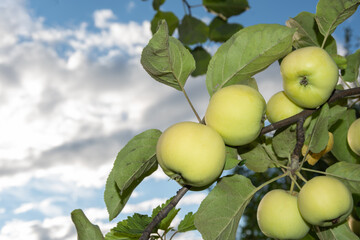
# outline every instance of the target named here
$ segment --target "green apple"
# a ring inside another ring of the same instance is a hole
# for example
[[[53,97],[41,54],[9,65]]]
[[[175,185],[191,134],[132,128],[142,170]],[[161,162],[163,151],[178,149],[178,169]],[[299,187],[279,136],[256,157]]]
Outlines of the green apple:
[[[157,143],[156,154],[158,162],[166,175],[183,185],[188,185],[196,187],[203,187],[208,185],[215,181],[220,175],[224,169],[226,151],[224,142],[220,135],[213,129],[203,124],[192,122],[181,122],[171,126],[162,133]]]
[[[258,224],[262,232],[267,236],[272,238],[281,239],[301,239],[308,233],[309,229],[309,225],[305,222],[300,213],[298,208],[297,201],[297,197],[292,195],[284,190],[279,189],[275,189],[265,194],[265,195],[261,200],[258,207],[257,212],[257,218]]]
[[[315,108],[326,102],[331,95],[337,83],[339,73],[337,65],[326,51],[318,47],[305,47],[294,51],[289,54],[282,60],[280,69],[283,80],[283,87],[286,94],[294,103],[304,108]]]
[[[227,145],[237,146],[244,145],[250,143],[258,137],[263,126],[263,119],[266,107],[266,103],[262,95],[255,89],[246,85],[231,85],[218,90],[211,98],[205,114],[205,120],[206,124],[216,130],[222,137]]]
[[[350,125],[350,126],[348,130],[347,137],[348,144],[353,152],[360,156],[360,118],[356,120]]]
[[[287,97],[284,91],[280,91],[275,94],[271,97],[267,103],[266,112],[267,119],[268,119],[270,123],[274,123],[290,117],[299,113],[305,109],[297,105],[291,100]]]
[[[310,224],[319,226],[326,227],[338,224],[344,221],[351,213],[353,206],[353,201],[351,192],[348,189],[341,181],[333,177],[327,176],[317,176],[308,181],[301,189],[298,196],[298,204],[300,212],[304,219]]]

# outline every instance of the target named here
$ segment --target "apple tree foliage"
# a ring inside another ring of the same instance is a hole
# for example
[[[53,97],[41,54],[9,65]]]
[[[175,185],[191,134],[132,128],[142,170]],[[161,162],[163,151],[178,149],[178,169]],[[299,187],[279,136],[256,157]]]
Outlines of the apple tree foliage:
[[[353,153],[347,144],[347,131],[351,123],[359,117],[359,83],[360,49],[343,57],[338,55],[336,41],[332,36],[336,28],[357,11],[360,0],[319,0],[314,13],[302,12],[282,24],[261,24],[245,27],[236,23],[229,23],[227,19],[245,12],[249,7],[247,0],[202,0],[202,5],[215,16],[208,25],[191,14],[192,7],[187,0],[182,0],[188,11],[181,20],[172,12],[163,12],[160,7],[166,0],[153,0],[152,4],[156,13],[151,22],[152,37],[142,53],[141,64],[148,74],[157,81],[183,93],[198,121],[202,123],[202,117],[198,115],[185,90],[186,83],[190,76],[206,75],[206,85],[210,98],[218,89],[235,84],[244,84],[257,87],[255,75],[281,59],[293,50],[309,46],[317,46],[323,48],[333,57],[339,68],[339,83],[330,99],[324,104],[316,109],[308,109],[290,118],[264,127],[258,139],[248,145],[236,147],[227,146],[227,152],[225,168],[229,174],[223,175],[209,189],[207,197],[201,203],[196,213],[188,212],[177,227],[170,224],[179,211],[176,205],[191,187],[185,186],[179,190],[175,196],[153,210],[150,216],[136,213],[121,221],[104,236],[98,226],[92,224],[80,208],[70,213],[77,230],[79,240],[160,239],[187,231],[198,230],[204,240],[237,239],[240,220],[243,216],[246,223],[242,228],[243,232],[257,228],[254,216],[257,204],[264,194],[274,188],[302,187],[303,182],[295,175],[300,172],[304,178],[309,179],[316,175],[327,174],[341,180],[349,189],[353,195],[354,201],[353,218],[360,220],[360,157]],[[119,152],[106,182],[104,197],[110,222],[122,211],[135,188],[158,168],[156,153],[156,143],[161,134],[160,130],[150,129],[133,137]],[[304,239],[337,240],[346,240],[359,239],[350,229],[347,222],[332,227],[324,228],[314,227]],[[313,153],[321,152],[327,146],[329,130],[334,136],[334,145],[331,151],[323,156],[319,162],[312,166],[305,162],[299,150],[305,142]],[[202,44],[207,41],[212,41],[220,46],[212,57]],[[311,115],[311,122],[307,128],[302,127],[303,120]],[[257,239],[265,239],[258,231],[252,235]],[[172,37],[176,29],[179,37]]]

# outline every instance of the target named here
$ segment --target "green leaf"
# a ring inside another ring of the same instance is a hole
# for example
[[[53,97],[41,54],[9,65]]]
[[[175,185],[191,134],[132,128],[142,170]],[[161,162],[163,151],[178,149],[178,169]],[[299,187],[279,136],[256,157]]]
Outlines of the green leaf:
[[[153,0],[152,6],[153,4],[153,9],[157,11],[158,9],[159,11],[160,6],[166,1],[164,0]]]
[[[248,0],[203,0],[202,3],[206,8],[206,9],[211,12],[215,12],[218,16],[219,14],[222,16],[228,18],[235,15],[238,15],[245,11],[249,9],[249,5],[247,1]]]
[[[160,22],[161,24],[161,20],[165,20],[168,26],[169,31],[169,35],[172,35],[179,24],[179,20],[174,13],[170,12],[166,12],[158,11],[157,12],[151,22],[151,30],[153,34],[155,34],[158,28]]]
[[[206,41],[209,33],[209,29],[207,25],[205,23],[198,19],[189,15],[185,15],[182,20],[181,23],[178,28],[179,34],[179,40],[185,44],[190,45],[207,42]]]
[[[78,240],[103,240],[104,238],[100,229],[97,225],[94,225],[90,222],[81,209],[76,209],[71,212],[71,218],[76,227],[78,238]]]
[[[275,133],[272,141],[272,145],[275,152],[278,157],[282,158],[287,158],[290,156],[294,149],[296,144],[296,131],[292,130],[292,126],[290,126],[286,128],[278,129]]]
[[[296,49],[311,46],[316,46],[321,47],[322,43],[325,37],[320,33],[315,20],[315,14],[307,12],[301,12],[295,17],[289,19],[286,23],[287,26],[297,30],[293,37],[293,44]],[[337,54],[337,47],[335,39],[331,35],[327,40],[324,48],[328,53],[333,54]]]
[[[245,162],[246,167],[255,172],[265,172],[268,168],[269,166],[272,162],[263,145],[255,141],[251,143],[243,146],[238,147],[239,154],[242,160],[246,161]]]
[[[334,60],[340,70],[342,70],[346,69],[347,65],[347,58],[343,56],[336,54],[331,54],[332,59]]]
[[[352,122],[356,120],[356,115],[355,110],[351,109],[350,109],[344,113],[340,118],[330,129],[334,136],[334,143],[333,148],[330,152],[336,157],[338,161],[343,161],[353,163],[360,163],[360,157],[358,156],[354,153],[352,151],[348,145],[347,140],[347,132]]]
[[[226,146],[226,160],[224,168],[224,170],[228,170],[233,168],[239,164],[240,162],[239,158],[238,160],[238,155],[237,148],[229,147],[231,146]]]
[[[312,130],[310,138],[309,146],[309,150],[314,153],[318,153],[322,151],[327,145],[329,137],[328,130],[329,110],[329,106],[327,103],[323,105],[321,109],[320,114],[317,118],[313,129]]]
[[[344,222],[344,223],[335,227],[329,228],[320,228],[320,231],[316,233],[320,240],[359,240],[359,238],[350,230],[347,222]]]
[[[329,128],[337,122],[345,113],[347,109],[347,107],[344,107],[339,105],[335,105],[330,108],[328,124]]]
[[[350,55],[346,56],[347,61],[347,65],[346,69],[342,72],[343,78],[345,81],[349,82],[353,82],[357,80],[359,76],[360,58],[360,50],[357,50],[356,52]]]
[[[211,56],[203,47],[199,46],[194,49],[191,52],[195,60],[196,65],[196,69],[190,74],[195,77],[196,76],[202,75],[206,73]]]
[[[215,17],[212,21],[209,26],[209,39],[212,41],[219,42],[223,42],[227,41],[230,37],[241,29],[243,28],[243,26],[239,24],[234,24],[236,23],[230,24],[224,20],[219,17]]]
[[[202,202],[198,210],[195,214],[195,225],[199,232],[201,233],[204,240],[212,239],[213,240],[235,239],[240,219],[246,207],[255,193],[255,188],[249,179],[241,175],[233,175],[224,177],[220,180],[214,188]]]
[[[151,77],[160,82],[181,91],[183,88],[189,76],[195,69],[195,61],[190,52],[176,39],[168,36],[168,30],[166,22],[162,20],[157,31],[144,49],[141,56],[141,64]]]
[[[178,227],[178,232],[186,232],[194,230],[196,230],[196,228],[194,224],[195,215],[191,212],[189,212],[180,223]]]
[[[344,177],[339,179],[342,181],[347,187],[348,187],[351,192],[356,194],[360,194],[360,164],[356,164],[345,162],[339,162],[334,164],[326,169],[326,172],[339,176]],[[342,178],[347,178],[345,179]]]
[[[104,198],[109,214],[109,219],[112,220],[118,215],[128,200],[132,192],[141,181],[147,176],[157,169],[157,161],[155,156],[156,152],[156,147],[157,141],[161,134],[160,130],[150,129],[136,136],[128,142],[122,150],[118,154],[113,167],[108,177],[105,188]]]
[[[337,26],[343,22],[352,15],[354,14],[360,2],[359,0],[319,0],[316,10],[316,14],[315,18],[318,25],[320,31],[322,35],[326,37],[332,34],[335,30]]]
[[[257,73],[267,68],[270,64],[284,56],[290,52],[292,48],[292,36],[295,30],[287,27],[276,24],[259,24],[242,29],[235,34],[219,48],[210,61],[206,78],[206,83],[209,94],[211,95],[218,90],[225,86],[240,83],[250,78]]]
[[[177,214],[180,210],[181,209],[172,208],[171,210],[166,217],[162,220],[158,226],[159,229],[167,231],[171,223]],[[173,198],[170,198],[163,204],[159,206],[154,209],[153,208],[152,214],[152,218],[153,218],[164,208],[169,204],[172,199]]]
[[[130,216],[126,219],[120,222],[118,222],[117,226],[113,228],[106,234],[105,239],[108,240],[126,240],[134,240],[139,239],[146,227],[151,223],[152,219],[152,218],[146,215],[135,213],[134,215],[130,217]],[[157,232],[157,228],[153,228],[153,232]]]

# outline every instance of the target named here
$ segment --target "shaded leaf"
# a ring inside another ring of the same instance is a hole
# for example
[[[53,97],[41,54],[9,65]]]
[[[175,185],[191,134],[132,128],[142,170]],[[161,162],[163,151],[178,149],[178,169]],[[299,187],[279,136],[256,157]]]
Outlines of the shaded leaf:
[[[247,1],[248,0],[203,0],[202,2],[205,7],[206,7],[208,11],[213,12],[214,12],[223,16],[224,17],[228,18],[235,15],[238,15],[245,11],[249,9],[249,5]]]
[[[235,239],[240,219],[247,205],[255,192],[255,188],[249,179],[241,175],[233,175],[221,178],[214,188],[202,202],[198,210],[195,214],[195,225],[198,230],[201,233],[204,240],[227,239]]]
[[[239,164],[240,162],[239,158],[238,160],[238,155],[237,148],[233,148],[233,147],[226,146],[226,159],[225,163],[224,170],[228,170],[233,168]]]
[[[224,20],[219,17],[215,17],[212,21],[209,26],[209,39],[212,41],[219,42],[223,42],[227,41],[230,37],[241,29],[243,28],[243,26],[235,23],[231,24]]]
[[[211,95],[219,89],[225,86],[240,83],[250,78],[257,73],[267,68],[270,64],[289,53],[292,47],[292,36],[295,30],[287,27],[275,24],[260,24],[244,28],[235,34],[219,48],[210,61],[206,77],[206,83],[209,94]]]
[[[323,105],[321,109],[320,114],[316,119],[316,121],[311,133],[309,145],[309,150],[314,153],[318,153],[322,151],[327,145],[329,137],[328,132],[329,109],[329,106],[327,103]]]
[[[265,172],[268,168],[269,166],[272,162],[263,145],[255,141],[251,143],[243,146],[238,147],[238,151],[241,158],[241,159],[245,161],[245,163],[246,167],[255,172]]]
[[[169,227],[171,223],[177,214],[180,210],[181,209],[172,208],[168,214],[165,218],[161,220],[160,224],[158,225],[158,229],[164,230],[168,230]],[[173,198],[170,198],[163,204],[153,209],[152,214],[152,218],[153,218],[164,208],[169,204],[172,199]]]
[[[191,212],[187,213],[184,218],[180,223],[178,227],[178,232],[185,232],[189,231],[196,230],[196,228],[194,224],[195,215]]]
[[[355,111],[356,110],[350,109],[344,113],[335,124],[331,126],[330,131],[333,133],[334,137],[334,143],[333,148],[330,152],[338,159],[336,160],[343,161],[353,163],[360,163],[360,157],[358,156],[354,153],[352,151],[348,145],[347,140],[347,132],[352,122],[356,120],[356,116]]]
[[[181,91],[191,73],[195,68],[195,61],[190,52],[182,45],[180,41],[168,35],[168,29],[165,20],[162,20],[158,30],[143,50],[141,57],[141,64],[151,77],[160,82]]]
[[[153,0],[152,7],[153,5],[153,9],[157,11],[158,9],[159,11],[160,6],[166,1],[164,0]]]
[[[119,222],[118,222],[117,226],[113,228],[106,234],[105,239],[108,240],[134,240],[139,239],[146,227],[151,223],[152,219],[152,218],[146,215],[135,213],[130,218],[130,216],[126,219]],[[158,228],[154,228],[152,232],[156,232]]]
[[[322,34],[322,35],[326,37],[332,34],[335,30],[337,26],[343,22],[353,14],[354,14],[360,2],[359,0],[335,0],[337,1],[329,0],[319,0],[316,10],[316,14],[315,18],[319,28],[319,30]]]
[[[345,162],[338,162],[326,169],[326,172],[334,174],[342,177],[347,179],[344,179],[340,178],[341,181],[348,187],[351,192],[356,194],[360,194],[360,164],[356,164]]]
[[[111,220],[117,216],[125,205],[132,192],[141,181],[147,176],[157,169],[157,161],[155,156],[156,152],[156,147],[157,141],[161,134],[160,130],[151,129],[139,134],[130,140],[118,154],[113,167],[108,177],[105,188],[104,198],[109,214],[109,219]]]
[[[286,25],[297,30],[293,36],[294,43],[293,44],[296,49],[311,46],[316,46],[321,47],[324,37],[319,31],[317,24],[315,20],[315,14],[307,12],[301,12],[295,17],[289,19],[286,23]],[[324,49],[330,54],[337,54],[337,47],[335,39],[331,36],[329,36],[326,42]]]
[[[167,12],[157,11],[157,13],[156,13],[151,21],[151,31],[154,35],[155,34],[158,28],[159,24],[159,21],[161,24],[161,20],[165,20],[167,23],[168,27],[169,35],[172,35],[179,24],[179,20],[175,14],[171,12]]]
[[[85,215],[83,211],[80,209],[76,209],[71,212],[71,218],[73,222],[75,225],[77,232],[78,240],[103,240],[104,238],[100,229],[99,226],[95,225],[92,224]]]
[[[191,52],[195,60],[196,65],[196,69],[190,74],[195,77],[196,76],[202,75],[206,73],[211,56],[203,47],[199,46],[194,49]]]
[[[327,228],[320,228],[320,231],[316,233],[320,240],[359,240],[359,238],[350,230],[347,222],[344,222],[344,223],[335,227]]]
[[[345,81],[349,82],[353,82],[357,80],[359,76],[360,58],[360,50],[357,50],[356,52],[350,55],[346,56],[347,61],[347,65],[346,69],[342,72],[343,78]]]
[[[185,15],[182,20],[181,23],[178,28],[179,34],[179,40],[185,44],[190,45],[207,42],[206,41],[209,33],[209,29],[207,25],[205,23],[198,19],[189,15]]]
[[[294,149],[296,144],[296,131],[292,130],[292,126],[288,126],[290,127],[279,129],[276,131],[272,140],[272,145],[275,152],[278,157],[282,158],[287,158],[290,156]]]

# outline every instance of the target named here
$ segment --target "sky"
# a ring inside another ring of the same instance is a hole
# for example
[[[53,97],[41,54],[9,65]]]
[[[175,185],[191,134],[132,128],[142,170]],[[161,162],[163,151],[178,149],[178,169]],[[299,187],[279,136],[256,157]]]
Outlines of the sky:
[[[82,208],[88,218],[105,233],[119,221],[134,213],[151,214],[152,209],[174,195],[180,186],[163,174],[161,168],[139,185],[121,214],[110,223],[103,198],[105,182],[117,153],[131,138],[145,130],[153,128],[164,130],[174,123],[187,120],[197,121],[182,93],[159,83],[150,78],[140,64],[141,51],[151,38],[150,21],[155,13],[151,6],[151,1],[129,0],[0,0],[0,206],[0,240],[76,240],[76,232],[70,218],[71,210]],[[310,0],[277,1],[260,0],[249,1],[250,9],[239,17],[230,18],[229,22],[237,22],[247,26],[262,23],[275,23],[284,24],[286,20],[303,11],[316,12],[316,1]],[[276,62],[265,71],[256,75],[260,91],[266,100],[282,89],[279,68]],[[203,117],[209,98],[205,85],[205,76],[189,79],[185,88],[198,113]],[[179,204],[181,211],[175,221],[175,226],[188,211],[195,212],[207,192],[188,192]],[[185,14],[180,0],[169,0],[160,8],[164,11],[174,11],[180,18]],[[197,6],[192,13],[208,23],[213,16]],[[338,28],[334,34],[338,42],[338,52],[342,53],[343,28]],[[178,235],[177,239],[202,239],[196,231]],[[353,26],[360,21],[359,11],[342,26]],[[210,43],[204,43],[205,47],[214,54],[216,48]],[[200,4],[200,0],[188,0],[192,4]]]

